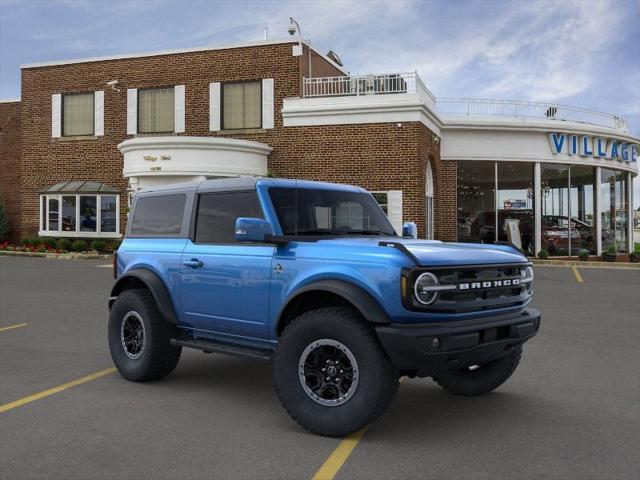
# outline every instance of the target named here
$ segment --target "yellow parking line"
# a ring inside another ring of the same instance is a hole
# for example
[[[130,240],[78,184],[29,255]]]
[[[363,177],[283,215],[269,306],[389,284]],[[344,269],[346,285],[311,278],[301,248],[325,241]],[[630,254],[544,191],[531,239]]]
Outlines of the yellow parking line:
[[[0,328],[0,332],[6,331],[18,328],[24,327],[28,325],[27,323],[19,323],[21,324],[9,325],[11,326],[2,327]]]
[[[571,267],[578,283],[584,283],[584,281],[580,273],[575,265]]]
[[[369,426],[367,426],[360,430],[351,434],[344,438],[319,469],[312,478],[312,480],[333,480],[335,476],[342,467],[365,434]],[[404,381],[406,377],[401,377],[400,384]]]
[[[341,468],[366,432],[368,427],[364,428],[351,434],[343,439],[338,446],[327,459],[313,477],[312,480],[333,480],[335,476]]]
[[[0,414],[10,410],[63,391],[70,388],[83,384],[96,379],[112,373],[116,371],[114,367],[105,369],[83,377],[53,388],[34,394],[0,406]]]

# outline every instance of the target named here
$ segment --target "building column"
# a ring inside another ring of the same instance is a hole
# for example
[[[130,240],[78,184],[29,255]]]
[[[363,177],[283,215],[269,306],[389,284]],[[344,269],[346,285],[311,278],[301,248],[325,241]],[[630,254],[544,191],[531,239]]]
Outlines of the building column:
[[[534,229],[535,233],[534,252],[534,257],[542,248],[542,228],[541,224],[542,210],[542,197],[543,195],[541,185],[541,171],[540,162],[535,162],[534,165]]]
[[[627,197],[628,232],[628,252],[630,253],[634,251],[634,243],[633,239],[634,231],[634,222],[633,199],[633,177],[631,172],[627,172]]]
[[[601,175],[601,167],[596,167],[595,176],[596,174],[594,189],[594,207],[595,211],[594,216],[595,216],[594,220],[596,247],[596,254],[601,257],[602,253],[602,232],[601,209],[600,189]]]

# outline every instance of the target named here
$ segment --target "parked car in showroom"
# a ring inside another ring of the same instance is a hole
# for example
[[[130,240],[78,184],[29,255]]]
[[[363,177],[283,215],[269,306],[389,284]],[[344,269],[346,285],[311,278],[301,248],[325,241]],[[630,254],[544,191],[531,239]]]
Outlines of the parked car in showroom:
[[[244,177],[154,188],[135,194],[126,236],[114,260],[116,280],[109,299],[108,341],[113,361],[123,377],[136,382],[160,379],[175,369],[184,347],[272,362],[275,389],[282,404],[291,417],[309,431],[328,436],[344,436],[374,421],[387,409],[397,391],[400,376],[431,378],[451,394],[481,395],[497,388],[513,374],[521,359],[523,344],[539,331],[540,313],[528,307],[533,291],[533,269],[525,257],[511,246],[443,243],[399,236],[371,194],[358,187],[308,181]]]

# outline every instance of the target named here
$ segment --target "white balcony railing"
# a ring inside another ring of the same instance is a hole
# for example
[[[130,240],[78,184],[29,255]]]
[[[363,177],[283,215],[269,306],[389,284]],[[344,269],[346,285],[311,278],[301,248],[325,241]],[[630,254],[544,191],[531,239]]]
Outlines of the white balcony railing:
[[[416,72],[404,73],[382,74],[350,76],[322,77],[305,78],[303,83],[304,87],[303,95],[305,98],[322,97],[350,96],[417,93],[426,95],[435,103],[435,98],[426,87]]]
[[[437,113],[444,115],[487,116],[502,116],[536,118],[564,121],[571,121],[584,123],[627,131],[629,127],[624,119],[612,114],[589,109],[564,105],[556,103],[526,101],[522,100],[501,100],[466,98],[438,98],[437,103]]]
[[[466,98],[436,98],[428,89],[415,71],[408,73],[380,74],[349,76],[323,77],[305,78],[303,82],[303,98],[357,96],[395,94],[417,94],[424,98],[429,106],[443,115],[486,116],[500,116],[522,118],[536,118],[563,121],[572,121],[616,129],[628,132],[627,122],[622,118],[612,114],[589,109],[548,102],[537,102],[522,100],[501,100]]]

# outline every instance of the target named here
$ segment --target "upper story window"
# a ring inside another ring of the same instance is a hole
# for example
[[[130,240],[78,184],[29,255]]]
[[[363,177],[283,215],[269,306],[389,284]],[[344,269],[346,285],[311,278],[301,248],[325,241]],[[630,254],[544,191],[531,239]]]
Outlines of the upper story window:
[[[62,94],[62,136],[66,137],[75,136],[90,136],[94,135],[95,105],[94,92],[86,93]]]
[[[93,91],[95,92],[72,93],[55,93],[51,95],[51,138],[59,138],[64,137],[71,139],[87,140],[104,135],[104,91]]]
[[[199,197],[195,236],[196,243],[215,244],[226,244],[235,243],[235,226],[237,218],[242,217],[263,218],[263,213],[258,200],[256,190],[246,192],[233,192],[204,194]]]
[[[222,129],[258,129],[262,127],[262,82],[257,81],[253,82],[229,83],[222,84]]]
[[[175,131],[175,90],[172,86],[171,88],[147,89],[138,91],[138,133],[166,133]]]

